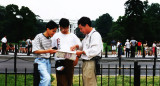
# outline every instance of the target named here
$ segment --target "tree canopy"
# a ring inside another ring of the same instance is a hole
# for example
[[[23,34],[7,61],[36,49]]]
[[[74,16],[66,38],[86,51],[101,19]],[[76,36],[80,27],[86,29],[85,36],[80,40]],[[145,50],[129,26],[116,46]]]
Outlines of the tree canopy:
[[[18,42],[19,40],[26,39],[30,37],[33,38],[37,33],[39,29],[39,28],[43,28],[41,27],[44,26],[44,24],[40,23],[36,17],[37,17],[28,7],[22,6],[20,9],[17,5],[11,4],[4,7],[5,6],[0,6],[0,32],[4,32],[1,34],[0,33],[0,38],[1,38],[5,35],[6,35],[9,42]],[[40,27],[38,26],[42,26]]]
[[[160,4],[158,3],[153,3],[149,5],[147,0],[146,1],[136,0],[129,0],[124,3],[125,9],[125,13],[123,16],[119,16],[119,18],[115,21],[114,22],[111,14],[107,13],[100,15],[97,19],[92,21],[92,27],[96,27],[94,28],[100,33],[102,37],[104,42],[109,41],[109,42],[114,39],[116,40],[120,40],[123,42],[127,39],[131,39],[131,37],[133,37],[137,40],[146,41],[144,40],[151,41],[160,41],[160,14]],[[28,7],[22,6],[20,9],[17,5],[11,4],[4,7],[5,6],[0,6],[0,33],[1,31],[0,37],[1,39],[4,35],[8,35],[7,36],[8,41],[12,42],[16,42],[20,40],[25,39],[29,37],[33,38],[36,34],[41,32],[45,30],[45,23],[40,20],[36,14],[31,11]],[[84,38],[84,34],[80,33],[79,29],[76,29],[76,33],[80,38]]]
[[[110,27],[107,31],[106,29],[105,32],[108,31],[110,32],[104,33],[108,35],[104,36],[106,35],[101,36],[104,38],[104,41],[110,41],[114,39],[116,40],[120,40],[124,42],[127,39],[131,39],[131,37],[133,37],[137,40],[146,41],[144,40],[151,41],[160,41],[160,20],[160,4],[158,3],[153,3],[150,5],[149,6],[148,1],[141,2],[143,1],[139,0],[129,0],[124,4],[125,8],[125,12],[124,16],[118,16],[120,17],[116,20],[118,21],[112,21],[111,29]],[[101,26],[96,27],[98,31],[101,33],[100,29],[99,31],[98,29],[103,26],[99,25]],[[107,25],[109,23],[102,23]],[[100,20],[102,21],[104,18]],[[97,21],[96,22],[97,24]]]

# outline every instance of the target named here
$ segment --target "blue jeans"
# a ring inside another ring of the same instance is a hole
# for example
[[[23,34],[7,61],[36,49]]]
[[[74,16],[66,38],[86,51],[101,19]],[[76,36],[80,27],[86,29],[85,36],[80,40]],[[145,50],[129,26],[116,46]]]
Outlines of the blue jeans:
[[[51,75],[50,77],[51,71],[51,64],[49,59],[43,58],[36,58],[34,62],[37,63],[38,63],[38,69],[40,73],[40,81],[39,86],[51,86]]]

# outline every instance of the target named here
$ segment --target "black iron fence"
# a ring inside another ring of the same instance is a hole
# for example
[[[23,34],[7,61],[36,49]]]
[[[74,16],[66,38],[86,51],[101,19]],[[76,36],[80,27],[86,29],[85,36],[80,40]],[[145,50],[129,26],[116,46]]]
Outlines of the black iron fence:
[[[159,83],[155,86],[160,86],[160,66],[156,67],[156,61],[157,55],[156,56],[155,54],[154,63],[153,67],[148,67],[147,65],[144,67],[139,66],[137,61],[136,63],[135,61],[134,66],[124,67],[126,66],[121,64],[122,58],[118,57],[120,58],[116,61],[119,61],[119,65],[112,66],[112,67],[108,64],[109,65],[105,65],[101,64],[100,71],[100,75],[98,75],[96,76],[100,78],[100,85],[97,86],[112,86],[111,85],[115,86],[119,86],[118,77],[120,76],[122,77],[121,86],[125,86],[126,81],[125,80],[125,76],[128,76],[128,83],[130,83],[126,86],[140,86],[141,82],[141,76],[145,76],[145,86],[149,85],[148,84],[148,79],[147,77],[152,75],[152,86],[156,85],[155,84],[155,79],[154,77],[158,76],[159,78]],[[5,76],[5,86],[9,86],[6,84],[10,81],[7,78],[8,74],[13,74],[15,76],[14,85],[17,86],[17,75],[22,74],[25,76],[24,81],[24,86],[28,86],[26,84],[28,80],[26,79],[26,75],[30,74],[31,75],[33,76],[33,86],[38,86],[40,79],[38,68],[38,65],[36,64],[34,64],[34,71],[31,73],[26,73],[27,69],[25,67],[25,72],[23,73],[17,73],[17,69],[16,62],[17,64],[17,59],[21,59],[24,60],[26,59],[18,58],[17,56],[17,52],[15,52],[14,57],[9,58],[8,60],[7,60],[2,62],[10,61],[9,60],[14,59],[14,73],[11,73],[6,70],[8,69],[5,69],[5,72],[0,74],[4,74]],[[83,86],[82,85],[80,82],[82,81],[81,74],[81,65],[79,64],[80,65],[74,68],[77,69],[78,69],[79,77],[79,86]],[[104,76],[106,76],[107,81],[104,82]],[[114,82],[114,83],[110,81],[113,79],[112,76],[114,76]],[[149,70],[152,74],[147,75]],[[104,83],[108,83],[106,84],[104,85]],[[17,51],[16,49],[15,51]],[[52,68],[54,68],[53,66]],[[142,73],[143,71],[143,75]],[[145,71],[145,75],[144,73]]]
[[[147,77],[152,77],[152,79],[153,80],[149,81],[150,85],[149,86],[160,86],[160,67],[158,67],[154,69],[154,67],[150,68],[152,67],[147,67],[147,66],[142,68],[139,64],[138,66],[138,62],[134,62],[134,66],[124,67],[126,66],[122,65],[122,68],[119,68],[118,65],[113,66],[111,67],[109,63],[107,66],[101,64],[100,71],[101,69],[100,75],[97,75],[98,82],[101,83],[97,86],[120,86],[118,85],[123,86],[140,86],[141,84],[141,78],[142,76],[145,77],[145,82],[143,86],[148,86],[148,79]],[[7,78],[7,77],[9,74],[13,74],[15,76],[14,80],[15,79],[14,85],[17,86],[17,75],[22,74],[23,74],[25,78],[24,79],[24,86],[29,86],[27,85],[26,84],[28,80],[26,79],[26,75],[30,75],[29,74],[33,76],[33,86],[38,86],[40,79],[40,77],[38,69],[38,65],[35,62],[34,66],[34,70],[33,73],[26,73],[27,69],[25,67],[25,72],[23,73],[16,73],[18,72],[10,73],[8,72],[6,68],[4,73],[0,73],[0,74],[4,74],[5,76],[5,85],[3,86],[9,86],[6,84],[10,81]],[[78,69],[79,75],[78,73],[79,78],[78,76],[79,82],[79,86],[82,86],[81,82],[82,80],[81,75],[82,77],[81,72],[81,65],[79,64],[80,65],[74,68],[77,69]],[[159,77],[158,83],[155,83],[155,77]],[[121,84],[119,84],[118,76],[119,77],[121,77]],[[148,72],[148,71],[152,71],[151,73],[153,74],[149,75]],[[119,75],[119,69],[121,69],[122,70],[120,70],[122,74]],[[126,75],[127,77],[127,83],[126,80]],[[153,72],[156,71],[156,74]],[[140,73],[144,72],[143,73],[143,74]],[[107,80],[102,80],[105,79]],[[103,84],[106,83],[108,84]],[[125,84],[128,83],[127,85]],[[52,68],[54,68],[53,66]],[[144,73],[145,71],[145,75]],[[104,66],[106,67],[103,67]]]

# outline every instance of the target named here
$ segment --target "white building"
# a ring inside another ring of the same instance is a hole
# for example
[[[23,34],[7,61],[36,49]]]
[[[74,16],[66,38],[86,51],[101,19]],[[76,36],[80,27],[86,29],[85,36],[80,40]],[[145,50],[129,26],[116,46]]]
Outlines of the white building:
[[[75,20],[69,20],[70,24],[70,30],[68,30],[72,33],[75,33],[76,28],[78,27],[77,22],[79,21]],[[48,21],[52,20],[58,24],[59,24],[60,19],[44,19],[43,22],[50,22]],[[60,30],[60,28],[58,28],[58,33]]]

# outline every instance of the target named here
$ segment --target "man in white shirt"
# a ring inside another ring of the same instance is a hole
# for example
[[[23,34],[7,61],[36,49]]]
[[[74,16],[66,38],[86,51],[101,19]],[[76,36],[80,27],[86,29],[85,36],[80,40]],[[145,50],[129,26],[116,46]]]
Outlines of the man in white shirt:
[[[126,48],[126,59],[128,57],[129,59],[129,57],[130,45],[131,47],[129,40],[127,39],[125,44]]]
[[[32,42],[30,38],[30,36],[26,41],[26,47],[27,55],[30,55],[32,46]]]
[[[79,19],[78,23],[78,27],[79,27],[81,32],[86,35],[84,39],[82,41],[82,46],[80,46],[76,45],[70,48],[73,50],[76,48],[82,49],[80,50],[82,51],[78,51],[76,52],[77,56],[80,56],[81,54],[81,58],[83,59],[82,71],[83,85],[84,86],[97,86],[96,74],[95,70],[96,70],[95,66],[95,62],[94,57],[102,55],[101,54],[101,52],[103,48],[103,45],[101,36],[96,30],[91,27],[91,20],[87,17],[83,17]]]
[[[7,39],[5,35],[1,40],[2,44],[2,53],[0,54],[4,55],[7,54],[6,48],[7,46],[6,47],[7,43]]]
[[[39,85],[40,86],[51,86],[51,76],[50,78],[51,70],[50,55],[51,54],[53,54],[57,51],[53,49],[52,48],[52,44],[51,46],[52,42],[51,37],[55,34],[58,27],[58,25],[53,21],[49,21],[46,25],[46,31],[43,33],[41,33],[37,34],[32,43],[33,47],[32,45],[32,50],[34,54],[34,55],[36,58],[34,62],[38,64],[38,69],[40,73],[40,80],[41,78]]]
[[[52,45],[53,47],[57,47],[58,50],[67,51],[71,51],[70,48],[72,46],[77,45],[81,45],[80,39],[74,34],[69,32],[69,20],[65,18],[62,18],[59,23],[60,27],[60,32],[55,34],[52,38]],[[56,69],[56,70],[57,86],[72,86],[73,77],[74,69],[74,61],[67,59],[63,58],[59,58],[55,57],[56,63],[55,65]],[[59,70],[58,70],[59,68],[63,68]]]

